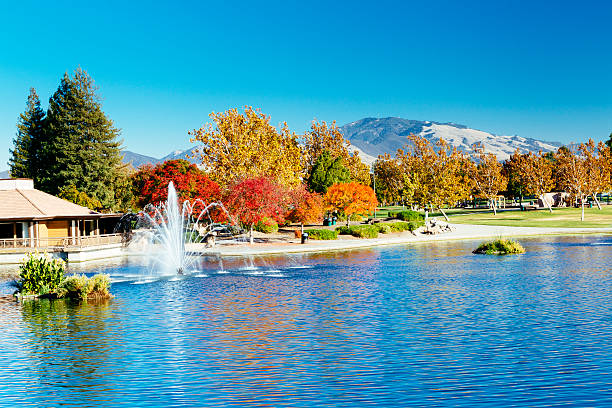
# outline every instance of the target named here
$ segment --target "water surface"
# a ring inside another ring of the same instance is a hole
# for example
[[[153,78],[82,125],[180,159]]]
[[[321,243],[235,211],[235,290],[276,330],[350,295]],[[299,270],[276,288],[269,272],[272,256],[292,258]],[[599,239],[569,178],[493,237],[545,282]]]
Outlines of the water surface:
[[[471,254],[478,242],[437,243],[319,254],[225,260],[222,270],[216,259],[203,261],[199,273],[180,279],[145,277],[147,269],[136,264],[118,264],[101,268],[113,275],[114,301],[76,303],[44,301],[0,304],[0,400],[4,405],[35,406],[431,406],[607,406],[612,396],[612,239],[607,237],[521,239],[528,253],[504,257]]]

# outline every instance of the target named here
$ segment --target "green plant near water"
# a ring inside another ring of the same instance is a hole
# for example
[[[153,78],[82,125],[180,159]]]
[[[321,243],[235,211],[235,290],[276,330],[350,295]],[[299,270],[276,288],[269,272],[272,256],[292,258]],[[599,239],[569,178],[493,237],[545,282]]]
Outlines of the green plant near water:
[[[323,229],[308,229],[303,232],[308,233],[309,239],[320,240],[333,240],[337,239],[338,233],[338,231]]]
[[[477,249],[473,251],[474,253],[485,254],[496,254],[500,255],[525,253],[525,250],[519,242],[513,240],[500,238],[498,239],[480,244]]]
[[[47,254],[31,253],[22,261],[20,268],[20,276],[15,286],[22,295],[32,295],[41,296],[46,295],[52,298],[62,298],[87,299],[88,297],[101,298],[107,298],[111,297],[109,290],[111,284],[109,275],[103,274],[98,274],[90,278],[84,275],[72,275],[65,278],[65,262],[58,259],[51,259]]]
[[[85,300],[89,298],[100,298],[105,299],[111,296],[109,292],[110,283],[110,276],[106,274],[97,274],[90,278],[85,275],[72,275],[67,277],[62,283],[58,289],[57,294],[60,298],[65,297],[73,299]]]
[[[60,285],[64,278],[65,262],[59,259],[51,259],[47,254],[30,253],[22,262],[19,268],[19,279],[17,283],[18,290],[23,294],[29,295],[48,294],[56,291]]]
[[[279,227],[276,221],[271,218],[267,217],[264,217],[263,219],[258,222],[254,225],[254,230],[264,233],[271,234],[269,233],[274,233],[278,232]]]

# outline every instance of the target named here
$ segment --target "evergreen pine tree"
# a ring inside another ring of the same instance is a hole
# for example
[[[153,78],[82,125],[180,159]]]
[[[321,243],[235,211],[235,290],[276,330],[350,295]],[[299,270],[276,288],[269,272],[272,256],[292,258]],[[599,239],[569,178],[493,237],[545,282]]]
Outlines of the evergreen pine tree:
[[[43,151],[45,166],[40,173],[40,188],[49,193],[56,195],[64,188],[71,185],[93,199],[99,200],[103,208],[110,209],[115,208],[114,184],[121,161],[119,131],[104,113],[96,92],[97,88],[92,79],[84,70],[78,68],[72,77],[65,73],[57,90],[50,99],[47,115],[46,128],[47,139]]]
[[[36,180],[40,166],[40,150],[44,135],[44,126],[45,114],[41,106],[40,100],[34,88],[31,88],[27,100],[27,106],[25,112],[20,115],[17,124],[17,135],[13,141],[14,149],[10,150],[11,157],[9,158],[10,174],[12,178],[31,178]]]
[[[609,138],[605,143],[608,147],[612,149],[612,133],[610,133]]]
[[[342,183],[347,183],[351,181],[349,170],[343,165],[342,157],[332,157],[328,151],[324,151],[316,160],[311,173],[307,181],[310,191],[320,193],[326,193],[328,188],[333,184]]]

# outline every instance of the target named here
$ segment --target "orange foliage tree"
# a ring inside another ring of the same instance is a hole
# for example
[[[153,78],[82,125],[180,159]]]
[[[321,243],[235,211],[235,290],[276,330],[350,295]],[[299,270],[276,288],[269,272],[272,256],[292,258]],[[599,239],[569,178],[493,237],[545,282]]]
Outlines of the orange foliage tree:
[[[302,234],[304,230],[304,224],[320,222],[324,211],[323,204],[323,198],[320,194],[308,192],[303,185],[292,193],[292,207],[286,217],[288,221],[300,223]]]
[[[334,184],[329,188],[324,198],[325,209],[332,211],[336,211],[346,216],[348,226],[351,215],[355,214],[372,213],[378,204],[374,191],[368,186],[354,182],[350,183]]]

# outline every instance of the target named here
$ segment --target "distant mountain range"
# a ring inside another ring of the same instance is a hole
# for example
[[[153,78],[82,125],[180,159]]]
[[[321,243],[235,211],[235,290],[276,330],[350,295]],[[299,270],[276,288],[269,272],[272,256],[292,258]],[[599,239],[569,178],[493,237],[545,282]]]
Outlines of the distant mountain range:
[[[518,147],[521,152],[555,151],[563,144],[516,136],[495,135],[484,131],[476,130],[460,124],[412,120],[393,117],[386,118],[366,118],[344,125],[340,129],[345,138],[351,142],[353,151],[358,151],[361,158],[366,164],[372,164],[380,154],[387,153],[394,155],[397,149],[403,147],[407,142],[407,136],[412,133],[426,138],[434,143],[441,138],[462,151],[471,152],[471,146],[478,142],[482,143],[486,151],[495,154],[499,160],[506,160]],[[147,163],[154,165],[168,160],[183,159],[198,164],[197,160],[186,157],[194,155],[195,147],[184,150],[176,150],[159,159],[127,150],[123,151],[124,163],[130,163],[135,169]],[[0,172],[0,178],[8,178],[8,171]]]
[[[521,152],[556,151],[561,145],[560,143],[544,141],[516,136],[502,136],[478,130],[472,129],[460,124],[411,120],[392,117],[387,118],[366,118],[344,125],[340,129],[346,139],[359,150],[369,156],[374,158],[384,153],[394,154],[398,148],[402,148],[407,142],[407,136],[412,133],[426,138],[433,143],[440,138],[464,152],[471,152],[473,143],[481,142],[484,147],[485,151],[496,155],[499,160],[506,160],[518,147]]]
[[[169,160],[183,159],[195,164],[199,163],[194,159],[187,157],[193,155],[197,147],[193,147],[193,148],[185,150],[178,150],[174,151],[167,155],[159,159],[149,156],[139,154],[131,151],[125,150],[123,152],[124,157],[123,162],[127,164],[130,163],[135,169],[145,164],[150,164],[155,165],[162,162]]]

